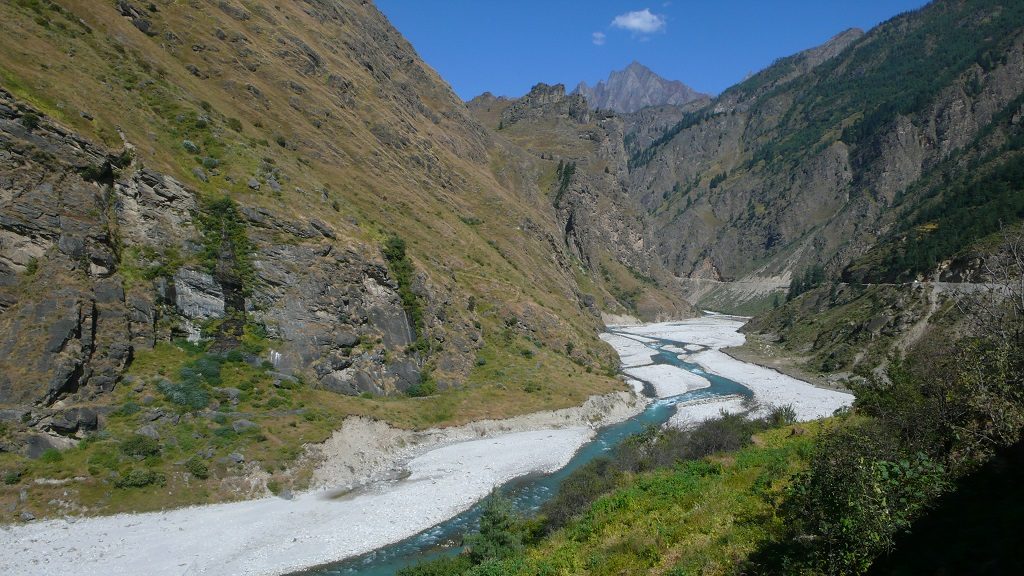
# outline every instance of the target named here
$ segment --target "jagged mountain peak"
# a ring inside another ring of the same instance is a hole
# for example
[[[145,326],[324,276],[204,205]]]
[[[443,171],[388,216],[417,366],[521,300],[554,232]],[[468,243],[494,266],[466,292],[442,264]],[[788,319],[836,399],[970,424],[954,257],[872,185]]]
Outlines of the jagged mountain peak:
[[[651,106],[666,105],[682,105],[708,96],[693,89],[679,81],[666,79],[634,59],[625,69],[610,72],[607,80],[599,81],[593,88],[584,82],[578,84],[573,93],[584,95],[592,109],[610,109],[618,112],[629,113]]]

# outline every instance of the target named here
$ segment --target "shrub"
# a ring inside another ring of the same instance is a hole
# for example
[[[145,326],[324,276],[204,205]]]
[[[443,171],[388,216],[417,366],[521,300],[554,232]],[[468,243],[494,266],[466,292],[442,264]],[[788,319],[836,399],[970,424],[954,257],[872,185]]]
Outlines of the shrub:
[[[806,549],[796,558],[815,572],[834,574],[863,574],[877,556],[892,549],[895,535],[906,529],[923,508],[945,490],[947,478],[943,465],[922,454],[905,457],[900,454],[898,445],[889,432],[870,424],[828,433],[820,439],[810,469],[800,475],[790,488],[789,495],[782,509],[783,517],[794,530]]]
[[[514,510],[511,500],[495,491],[485,504],[480,520],[479,531],[467,537],[464,542],[469,548],[469,557],[475,563],[479,564],[489,560],[499,560],[519,554],[524,548],[525,535],[522,530],[523,526]]]
[[[129,416],[138,412],[140,408],[138,404],[132,401],[127,401],[118,408],[118,409],[113,412],[112,415],[123,416]]]
[[[187,460],[184,465],[186,470],[193,476],[200,479],[207,479],[210,474],[209,468],[206,462],[198,456],[193,456]]]
[[[420,383],[413,386],[406,390],[406,394],[411,397],[423,397],[433,395],[438,392],[436,382],[429,378],[423,378]]]
[[[37,128],[40,124],[41,120],[40,116],[32,112],[28,112],[22,116],[19,120],[24,127],[29,130],[33,130]]]
[[[152,470],[135,468],[123,474],[115,480],[115,487],[122,488],[145,487],[153,484],[163,486],[166,481],[166,477],[162,473]]]
[[[173,383],[169,381],[163,381],[158,384],[158,390],[171,402],[180,406],[196,410],[206,407],[209,403],[210,397],[208,392],[203,388],[201,383],[194,379],[190,379],[177,383]]]
[[[157,440],[149,437],[138,434],[135,434],[120,443],[120,449],[127,456],[140,459],[160,454],[160,445]]]
[[[21,479],[23,472],[20,470],[9,470],[4,473],[3,477],[3,481],[5,485],[14,485],[19,483]]]
[[[400,569],[396,574],[398,576],[450,576],[461,575],[474,566],[468,556],[460,555],[452,557],[444,557],[420,564]]]
[[[63,461],[63,454],[59,450],[53,449],[49,449],[40,454],[40,461],[47,463],[55,463]]]

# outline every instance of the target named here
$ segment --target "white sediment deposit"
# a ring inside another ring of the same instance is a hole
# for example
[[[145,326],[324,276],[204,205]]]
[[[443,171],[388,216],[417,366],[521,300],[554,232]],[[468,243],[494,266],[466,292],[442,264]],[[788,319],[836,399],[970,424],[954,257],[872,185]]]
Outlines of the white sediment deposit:
[[[746,337],[737,331],[746,322],[745,318],[721,315],[709,315],[704,317],[675,322],[613,327],[614,334],[603,337],[618,350],[627,374],[651,384],[660,396],[677,390],[681,393],[695,388],[693,378],[707,381],[702,377],[673,366],[652,364],[656,351],[648,345],[656,339],[673,343],[660,345],[686,362],[699,365],[705,373],[718,375],[742,384],[752,391],[756,402],[763,406],[792,406],[799,420],[810,420],[832,415],[836,410],[852,404],[853,396],[847,393],[820,388],[771,369],[737,360],[720,351],[721,348],[742,345]],[[689,426],[718,415],[720,411],[738,412],[743,410],[742,401],[733,397],[719,400],[704,400],[698,403],[679,405],[669,425]]]
[[[308,456],[320,464],[313,477],[313,489],[290,500],[270,498],[152,513],[43,521],[0,527],[0,575],[70,574],[83,575],[280,574],[361,554],[416,534],[469,508],[499,485],[517,476],[560,469],[594,434],[596,428],[636,415],[646,405],[633,394],[623,392],[591,398],[584,406],[450,428],[415,432],[394,429],[386,424],[362,418],[350,418],[327,442],[310,448]],[[718,315],[684,321],[615,328],[616,333],[602,336],[618,350],[631,385],[640,388],[642,379],[663,398],[710,385],[705,374],[718,374],[747,386],[761,404],[792,405],[801,420],[826,416],[853,401],[849,394],[818,388],[772,370],[736,360],[719,351],[721,347],[741,345],[745,337],[737,331],[744,320]],[[737,412],[745,410],[740,398],[705,399],[681,405],[670,423],[686,427],[717,415],[722,410]],[[672,341],[670,353],[702,368],[694,372],[653,362],[659,351],[650,347],[662,340]]]
[[[641,411],[646,404],[626,392],[591,398],[583,407],[532,414],[506,420],[478,422],[459,427],[415,432],[403,431],[366,419],[350,419],[335,436],[315,451],[323,463],[314,478],[318,488],[291,499],[271,498],[150,513],[44,521],[0,528],[0,575],[73,574],[85,575],[280,574],[361,554],[414,535],[467,509],[499,485],[524,474],[553,471],[565,465],[582,445],[592,438],[597,427],[627,418]],[[341,489],[379,478],[347,496],[334,497]]]
[[[711,383],[706,378],[675,366],[659,364],[628,368],[624,370],[626,374],[642,381],[649,382],[653,387],[658,398],[665,398],[682,394],[692,390],[710,387]]]

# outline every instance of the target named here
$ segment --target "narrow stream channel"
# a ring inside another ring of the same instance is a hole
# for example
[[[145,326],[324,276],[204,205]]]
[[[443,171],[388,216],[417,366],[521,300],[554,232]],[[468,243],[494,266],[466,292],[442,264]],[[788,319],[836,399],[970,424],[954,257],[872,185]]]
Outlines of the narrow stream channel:
[[[611,450],[628,437],[649,427],[662,425],[676,412],[676,405],[714,397],[739,395],[750,398],[751,391],[735,381],[704,372],[699,365],[680,360],[677,353],[664,348],[669,347],[682,347],[688,343],[661,339],[645,338],[654,342],[644,344],[658,352],[652,358],[652,363],[673,365],[699,375],[710,381],[711,386],[679,395],[652,401],[643,412],[622,422],[600,429],[593,440],[581,448],[564,468],[549,474],[539,474],[518,478],[503,485],[499,490],[511,499],[518,511],[526,513],[534,512],[556,492],[562,481],[578,468]],[[475,529],[483,509],[483,503],[478,503],[468,510],[417,535],[357,557],[295,573],[296,576],[392,576],[401,568],[439,557],[455,555],[461,551],[460,541],[463,535]],[[620,336],[640,340],[629,333],[610,331]],[[645,393],[651,386],[645,384]]]

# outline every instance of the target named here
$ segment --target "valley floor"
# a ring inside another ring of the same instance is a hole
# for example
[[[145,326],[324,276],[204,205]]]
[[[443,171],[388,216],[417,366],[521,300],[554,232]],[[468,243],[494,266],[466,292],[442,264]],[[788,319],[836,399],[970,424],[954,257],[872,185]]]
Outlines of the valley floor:
[[[762,407],[791,405],[798,420],[805,421],[830,416],[838,409],[851,405],[854,397],[846,392],[822,388],[767,367],[739,360],[725,353],[722,349],[744,345],[745,336],[738,331],[747,318],[713,314],[689,320],[632,326],[610,327],[611,332],[602,337],[618,350],[626,374],[651,383],[658,397],[665,397],[711,385],[699,372],[725,377],[747,387]],[[680,405],[670,424],[679,425],[692,424],[718,415],[719,411],[737,412],[743,409],[743,402],[735,397],[702,400],[690,405]],[[680,360],[700,366],[700,370],[690,371],[677,367],[654,363],[655,351],[647,345],[660,341],[676,343],[662,348],[677,353]]]
[[[593,398],[583,407],[425,432],[406,433],[366,419],[352,419],[324,445],[324,462],[313,481],[319,488],[288,499],[272,498],[151,513],[55,520],[0,528],[0,545],[7,551],[0,563],[4,575],[73,572],[80,574],[278,574],[361,554],[418,533],[469,508],[496,487],[513,478],[535,472],[549,472],[564,466],[599,426],[630,417],[644,408],[636,396],[622,393]],[[662,399],[711,384],[700,373],[718,374],[747,386],[762,405],[791,404],[802,421],[826,416],[853,401],[849,394],[817,388],[769,369],[735,360],[719,350],[744,342],[738,331],[744,320],[720,315],[683,321],[618,328],[603,337],[618,350],[626,373],[648,382]],[[744,409],[738,397],[728,397],[681,405],[669,424],[685,426],[727,411]],[[677,342],[668,349],[703,369],[690,371],[653,363],[654,350],[646,345],[657,340]],[[377,480],[351,492],[344,492],[361,481]]]
[[[401,431],[365,418],[352,418],[322,448],[325,458],[313,481],[319,488],[288,500],[278,497],[149,513],[44,521],[0,527],[0,547],[8,551],[0,561],[0,573],[12,575],[47,574],[75,571],[80,574],[144,574],[148,576],[191,574],[281,574],[365,553],[422,531],[469,508],[501,484],[526,474],[551,472],[565,465],[580,447],[593,436],[595,428],[627,418],[642,410],[645,403],[625,392],[593,397],[581,407],[531,414],[500,421],[480,421],[465,426],[416,432]],[[373,481],[349,492],[359,481]]]

